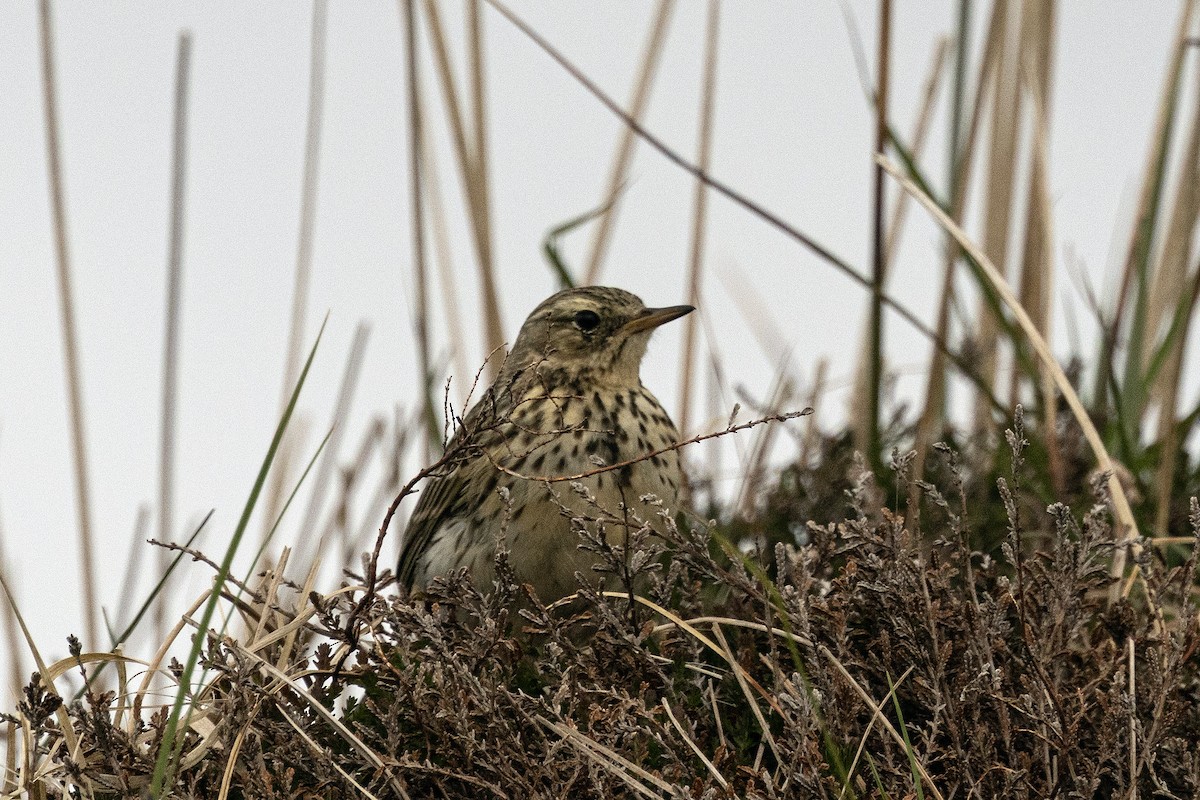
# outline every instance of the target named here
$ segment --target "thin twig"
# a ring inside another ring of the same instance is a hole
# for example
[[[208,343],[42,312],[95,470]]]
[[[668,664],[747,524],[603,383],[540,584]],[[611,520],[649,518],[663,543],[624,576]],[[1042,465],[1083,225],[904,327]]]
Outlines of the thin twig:
[[[493,461],[494,466],[500,471],[517,478],[543,483],[554,483],[568,481],[577,481],[596,475],[630,466],[650,459],[661,454],[677,450],[690,445],[755,427],[772,422],[782,422],[813,413],[811,407],[800,411],[769,415],[743,423],[728,425],[725,429],[700,435],[647,452],[634,458],[608,465],[604,465],[584,472],[565,476],[531,476],[520,473]]]

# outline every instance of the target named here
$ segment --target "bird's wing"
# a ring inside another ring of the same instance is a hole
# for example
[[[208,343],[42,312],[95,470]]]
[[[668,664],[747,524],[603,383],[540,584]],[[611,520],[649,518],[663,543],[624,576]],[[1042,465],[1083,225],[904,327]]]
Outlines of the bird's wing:
[[[494,399],[489,397],[482,400],[472,408],[447,446],[447,452],[469,448],[446,474],[428,478],[406,527],[396,574],[400,584],[411,590],[421,558],[445,520],[470,516],[484,500],[484,494],[478,490],[486,481],[486,474],[495,468],[484,453],[491,441],[501,435],[491,424],[497,417]]]

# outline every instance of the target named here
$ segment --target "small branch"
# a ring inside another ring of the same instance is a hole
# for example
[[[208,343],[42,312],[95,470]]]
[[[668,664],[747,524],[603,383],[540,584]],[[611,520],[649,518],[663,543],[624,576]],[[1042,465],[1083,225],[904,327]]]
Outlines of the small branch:
[[[759,426],[771,422],[782,422],[811,414],[813,408],[805,408],[804,410],[770,415],[740,424],[731,424],[724,429],[700,435],[642,454],[637,457],[613,464],[600,466],[593,470],[566,476],[529,476],[503,466],[492,459],[492,463],[499,471],[517,478],[544,483],[553,483],[579,480],[636,464],[667,452],[675,451],[687,446]]]
[[[190,556],[194,561],[202,563],[210,567],[216,572],[220,572],[220,565],[197,549],[181,544],[151,538],[146,541],[150,545],[163,548],[168,551],[180,552]],[[225,579],[260,603],[263,599],[262,596],[234,577],[229,576]]]

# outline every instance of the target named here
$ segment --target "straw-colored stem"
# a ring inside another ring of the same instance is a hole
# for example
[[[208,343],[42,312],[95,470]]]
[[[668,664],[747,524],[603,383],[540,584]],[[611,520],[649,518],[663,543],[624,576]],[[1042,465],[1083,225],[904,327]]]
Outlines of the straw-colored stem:
[[[1053,208],[1049,185],[1049,118],[1046,110],[1050,100],[1052,51],[1054,26],[1054,0],[1026,0],[1022,20],[1023,40],[1030,43],[1023,64],[1022,74],[1031,99],[1033,122],[1032,158],[1021,273],[1020,300],[1043,335],[1050,338],[1053,289]],[[1051,484],[1057,497],[1066,491],[1065,467],[1060,449],[1057,428],[1057,401],[1053,380],[1043,364],[1037,378],[1043,422],[1042,438],[1047,449],[1047,461]],[[1015,406],[1020,400],[1020,373],[1013,369],[1010,390],[1011,404]]]
[[[469,61],[469,85],[474,138],[471,166],[471,181],[474,188],[475,203],[473,222],[488,250],[487,268],[490,276],[495,267],[491,255],[492,230],[490,192],[490,179],[486,101],[486,71],[484,65],[484,31],[482,23],[482,0],[466,0],[466,15],[468,42],[467,53]],[[497,297],[491,302],[499,302]]]
[[[707,359],[706,404],[706,415],[709,420],[718,420],[731,407],[726,398],[726,383],[722,369],[722,360],[711,339],[708,343]],[[713,440],[707,444],[707,470],[713,485],[711,492],[716,497],[715,485],[722,473],[724,447],[720,441]],[[733,446],[738,447],[739,443],[735,441]]]
[[[20,697],[22,687],[26,679],[26,672],[21,648],[16,645],[19,640],[18,624],[14,607],[6,602],[3,606],[3,635],[9,651],[8,664],[9,676],[8,687],[11,692],[11,697]],[[0,579],[9,582],[13,579],[7,574],[6,565],[10,563],[7,558],[4,551],[4,528],[0,524]]]
[[[134,608],[134,592],[137,586],[141,564],[146,552],[145,541],[149,534],[151,522],[151,512],[148,505],[142,503],[138,510],[130,542],[129,552],[121,584],[121,590],[116,602],[114,622],[118,629],[124,628],[128,621],[128,611]],[[160,566],[159,575],[164,574],[169,566]],[[155,607],[161,609],[165,605],[160,601]],[[154,623],[159,624],[157,618]]]
[[[892,724],[884,713],[880,704],[874,701],[871,697],[846,668],[827,647],[818,644],[817,651],[831,663],[873,712],[874,717],[902,749],[908,750],[909,746],[902,735]],[[925,767],[918,759],[914,759],[913,764],[919,772],[927,787],[937,800],[944,800],[943,796]]]
[[[626,125],[622,131],[610,173],[607,187],[601,205],[610,205],[610,210],[599,218],[584,273],[583,285],[593,284],[598,280],[611,238],[611,233],[617,217],[619,206],[616,201],[625,182],[637,137],[634,130]],[[670,17],[676,0],[659,0],[630,103],[628,107],[630,116],[638,122],[642,119],[647,105],[668,29]]]
[[[868,386],[865,424],[859,430],[866,435],[858,444],[878,474],[882,468],[880,433],[879,429],[883,384],[883,295],[886,278],[885,184],[882,167],[877,162],[874,171],[873,198],[873,246],[870,311]],[[875,135],[874,152],[879,155],[885,152],[888,134],[889,116],[891,26],[891,0],[882,0],[880,7],[879,35],[877,52],[879,69],[875,98]]]
[[[943,37],[934,51],[924,88],[922,106],[917,116],[910,142],[912,158],[915,163],[921,163],[930,123],[932,119],[950,42],[948,38]],[[864,339],[851,396],[851,413],[858,421],[857,438],[861,441],[867,436],[862,421],[866,414],[861,402],[871,391],[869,387],[872,364],[871,326],[869,322]],[[901,192],[894,205],[892,216],[888,224],[884,256],[884,286],[894,264],[909,205],[909,197]]]
[[[1188,49],[1189,32],[1196,5],[1195,0],[1189,0],[1183,5],[1156,119],[1156,124],[1144,174],[1134,232],[1130,244],[1117,301],[1114,325],[1120,326],[1125,318],[1125,308],[1132,292],[1133,315],[1128,324],[1127,356],[1121,386],[1122,419],[1126,437],[1132,441],[1142,413],[1145,394],[1141,383],[1152,267],[1150,260],[1165,180],[1167,159],[1176,110],[1184,56]]]
[[[1000,4],[994,4],[977,78],[973,105],[965,136],[961,135],[962,97],[965,93],[963,74],[969,42],[969,5],[965,1],[960,7],[959,31],[956,43],[956,77],[951,125],[950,168],[948,177],[950,217],[959,223],[963,219],[984,101],[997,56],[997,42],[1004,20]],[[932,349],[922,412],[918,421],[914,444],[915,456],[911,473],[919,478],[924,476],[928,451],[945,417],[947,375],[946,371],[947,353],[940,343],[948,341],[951,321],[951,310],[955,294],[955,270],[960,250],[953,238],[948,235],[946,239],[942,285],[940,290],[938,317],[934,334],[937,345]],[[913,515],[907,523],[915,526],[919,517],[919,505],[916,501],[918,488],[915,484],[910,487],[909,509]]]
[[[1192,252],[1192,236],[1200,211],[1200,89],[1198,87],[1187,148],[1181,160],[1174,204],[1155,275],[1148,315],[1148,334],[1155,343],[1155,350],[1167,349],[1163,366],[1152,385],[1152,393],[1158,404],[1158,422],[1159,462],[1156,472],[1156,510],[1154,532],[1160,538],[1168,533],[1171,514],[1171,503],[1179,457],[1178,400],[1189,330],[1195,306],[1195,293],[1200,287],[1200,266],[1189,284],[1187,268]],[[1159,336],[1167,318],[1172,324]]]
[[[1187,283],[1187,269],[1191,259],[1193,234],[1200,211],[1200,185],[1196,182],[1200,171],[1200,86],[1194,104],[1190,130],[1178,165],[1175,196],[1155,268],[1147,311],[1146,332],[1150,345],[1143,361],[1143,369],[1149,372],[1159,348],[1168,344],[1169,327],[1177,311]],[[1171,389],[1161,372],[1153,382],[1154,395],[1162,396],[1163,390]],[[1177,344],[1178,338],[1187,334],[1180,330],[1171,345]],[[1200,63],[1196,70],[1200,74]]]
[[[642,125],[546,39],[500,0],[486,1],[564,69],[607,109],[619,118],[645,142],[675,165],[704,182],[708,187],[772,227],[781,231],[823,261],[862,287],[870,289],[871,280],[847,261],[770,210],[734,189],[728,184],[702,171]],[[931,328],[906,306],[884,293],[882,300],[894,313],[914,329],[937,344],[968,380],[979,386],[979,380],[971,363],[952,351],[943,339],[938,339]],[[992,397],[993,405],[999,411],[1004,407]]]
[[[281,413],[292,395],[299,368],[305,332],[312,266],[312,257],[319,184],[319,171],[324,93],[327,0],[314,0],[310,45],[309,99],[306,123],[305,152],[302,177],[300,211],[291,311],[279,408]],[[267,537],[277,516],[279,505],[284,501],[284,488],[292,458],[292,445],[299,437],[289,436],[285,441],[267,493],[262,536]]]
[[[456,395],[459,399],[465,396],[473,371],[467,367],[467,332],[462,318],[452,246],[447,226],[444,201],[434,152],[426,146],[423,150],[424,156],[424,192],[432,238],[434,255],[440,289],[438,293],[442,303],[449,354],[450,375],[457,380],[458,391]]]
[[[702,171],[708,172],[711,156],[712,130],[719,34],[719,0],[709,0],[707,18],[703,81],[699,121],[697,164]],[[699,303],[706,231],[708,190],[703,181],[696,180],[694,187],[693,212],[687,283],[687,302],[695,306]],[[691,425],[690,410],[694,379],[697,321],[690,315],[685,320],[682,348],[679,409],[676,418],[681,436],[688,437]]]
[[[714,272],[742,318],[746,329],[764,355],[772,362],[782,363],[790,352],[787,345],[789,339],[784,328],[769,311],[771,306],[767,298],[755,286],[752,276],[734,263],[723,265]]]
[[[820,413],[821,401],[825,392],[829,362],[827,358],[820,358],[817,362],[811,391],[806,405],[813,409],[813,413],[807,417],[801,439],[801,444],[797,462],[804,468],[808,468],[813,462],[814,454],[818,451],[820,444],[820,430],[817,422]]]
[[[365,431],[356,450],[350,460],[340,465],[337,496],[327,512],[325,521],[317,527],[311,528],[309,536],[319,531],[321,544],[317,553],[329,553],[328,542],[335,538],[345,546],[350,535],[351,502],[356,491],[360,485],[374,453],[382,447],[386,430],[386,423],[382,417],[376,417]],[[345,558],[335,562],[341,564],[350,564],[354,554],[347,552]],[[380,504],[370,507],[374,510],[386,504],[386,500]]]
[[[946,70],[946,63],[950,50],[951,40],[947,37],[942,37],[935,48],[930,63],[922,95],[922,104],[916,119],[912,135],[909,140],[912,157],[915,163],[921,163],[939,93]],[[907,195],[901,194],[895,202],[892,215],[887,226],[887,232],[884,263],[885,275],[889,274],[895,262],[900,240],[910,203]]]
[[[425,205],[424,176],[425,145],[423,111],[421,99],[416,12],[416,0],[401,0],[406,44],[406,61],[409,121],[409,180],[413,269],[416,292],[416,305],[413,322],[417,355],[418,379],[422,405],[422,423],[424,456],[428,459],[433,455],[435,444],[439,439],[438,415],[434,399],[434,379],[431,366],[431,346],[429,332],[429,289],[425,221],[424,217]]]
[[[76,510],[78,519],[81,575],[86,644],[89,648],[97,645],[99,614],[92,535],[90,489],[82,382],[82,371],[79,352],[61,158],[61,151],[57,107],[52,10],[49,0],[41,0],[39,22],[43,87],[43,105],[46,136],[46,150],[64,349],[64,364],[71,428],[76,489]]]
[[[1018,88],[1018,67],[1023,44],[1018,38],[1007,35],[1010,28],[1019,23],[1020,9],[1015,0],[996,0],[1005,19],[998,31],[1002,39],[998,46],[998,59],[994,75],[995,87],[992,96],[987,172],[984,187],[983,229],[982,246],[990,261],[1006,276],[1009,272],[1007,263],[1009,235],[1012,223],[1018,131],[1020,127],[1021,97]],[[1000,322],[986,298],[981,298],[978,305],[975,338],[979,374],[989,387],[995,385]],[[978,434],[990,430],[992,423],[992,409],[986,397],[976,397],[973,428]]]
[[[922,161],[929,129],[952,41],[947,37],[942,37],[935,49],[929,68],[924,89],[922,106],[918,114],[910,142],[912,157],[916,164]],[[891,220],[888,226],[885,259],[885,276],[890,273],[898,251],[900,239],[910,204],[908,194],[901,193],[896,199]],[[865,347],[864,354],[856,374],[853,397],[865,396],[869,365]],[[919,516],[919,506],[916,502],[918,488],[914,483],[910,488],[910,501],[908,505],[914,516],[908,523],[915,525]],[[924,454],[922,451],[914,476],[919,480],[923,477]],[[948,331],[942,329],[939,334],[944,341]],[[809,427],[816,423],[810,419]]]
[[[470,224],[481,285],[484,339],[488,353],[502,349],[504,340],[498,290],[495,279],[486,195],[485,178],[478,169],[475,143],[468,136],[457,85],[451,65],[448,45],[436,0],[426,0],[425,9],[439,82],[442,88],[445,108],[454,146],[464,193],[470,215]],[[485,368],[488,378],[494,378],[502,359],[489,359]]]
[[[986,255],[940,207],[937,203],[911,181],[893,164],[885,158],[879,157],[885,168],[901,186],[923,205],[942,228],[952,235],[958,243],[977,263],[1004,303],[1008,306],[1042,362],[1046,366],[1071,410],[1101,468],[1108,474],[1107,482],[1119,527],[1116,552],[1113,563],[1113,573],[1117,576],[1123,574],[1127,544],[1139,552],[1140,532],[1111,459],[1087,411],[1040,333],[999,271]],[[1119,590],[1119,585],[1114,584],[1114,589]]]
[[[182,292],[183,247],[187,159],[187,118],[191,52],[191,34],[184,32],[179,35],[175,79],[171,196],[168,243],[167,282],[164,317],[165,321],[160,432],[159,467],[158,537],[162,541],[172,541],[173,534],[176,425]],[[166,571],[170,558],[168,550],[160,549],[156,560],[160,574]],[[156,604],[155,619],[160,628],[164,622],[166,594]]]
[[[1178,463],[1180,444],[1180,424],[1176,419],[1179,388],[1182,376],[1187,337],[1181,333],[1173,346],[1163,373],[1164,387],[1160,395],[1159,424],[1160,461],[1157,469],[1156,482],[1157,487],[1155,529],[1155,535],[1161,537],[1168,534],[1175,473]],[[1187,304],[1185,313],[1190,320],[1200,294],[1200,264],[1196,264],[1190,290],[1183,295],[1181,302]],[[1191,180],[1200,180],[1196,175]]]
[[[498,348],[503,339],[503,326],[499,306],[500,301],[495,276],[495,264],[492,248],[492,226],[487,116],[486,105],[486,71],[484,67],[484,38],[482,22],[482,0],[466,0],[469,67],[472,117],[474,125],[474,139],[473,158],[469,163],[474,202],[472,222],[480,243],[480,259],[481,277],[486,289],[485,302],[486,306],[485,317],[488,321],[490,333]],[[488,362],[488,369],[499,369],[500,361]]]
[[[330,436],[326,443],[312,483],[312,490],[300,530],[305,542],[316,542],[316,548],[308,552],[301,544],[301,565],[326,552],[327,541],[322,534],[318,539],[317,524],[319,515],[334,477],[339,453],[360,375],[370,331],[369,323],[360,322],[356,329],[347,358],[334,412],[330,425]]]
[[[1033,143],[1024,234],[1024,248],[1021,260],[1019,295],[1023,305],[1043,333],[1048,332],[1052,275],[1047,269],[1046,249],[1054,244],[1044,240],[1043,215],[1050,212],[1047,156],[1048,152],[1049,120],[1045,110],[1051,99],[1051,70],[1054,17],[1053,0],[1024,0],[1021,40],[1027,44],[1022,54],[1021,71],[1022,82],[1030,97],[1033,114]],[[1015,405],[1020,399],[1016,392],[1020,379],[1018,372],[1013,370],[1011,403]]]
[[[747,463],[742,468],[743,479],[734,507],[739,515],[749,519],[757,493],[766,482],[764,478],[771,448],[776,437],[778,426],[765,426],[757,434]],[[794,396],[794,387],[788,375],[788,358],[780,362],[771,393],[764,411],[767,416],[781,413]]]
[[[37,669],[40,681],[47,692],[55,696],[59,695],[44,659],[17,604],[11,588],[8,583],[3,570],[0,570],[0,591],[9,607]],[[59,704],[54,713],[71,757],[76,759],[81,756],[79,748],[79,736],[68,714],[66,704]],[[17,643],[14,638],[11,643]]]

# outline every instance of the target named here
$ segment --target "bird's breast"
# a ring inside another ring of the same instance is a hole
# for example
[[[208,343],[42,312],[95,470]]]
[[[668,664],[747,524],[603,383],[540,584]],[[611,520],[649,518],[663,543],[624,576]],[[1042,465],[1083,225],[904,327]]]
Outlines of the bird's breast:
[[[531,393],[513,406],[498,464],[504,476],[501,481],[513,496],[527,503],[541,496],[557,517],[560,505],[574,509],[584,503],[571,486],[579,482],[605,511],[645,506],[639,498],[652,494],[668,507],[676,510],[683,480],[678,453],[673,447],[678,439],[676,428],[653,394],[640,387],[598,390],[582,394],[568,390]]]

